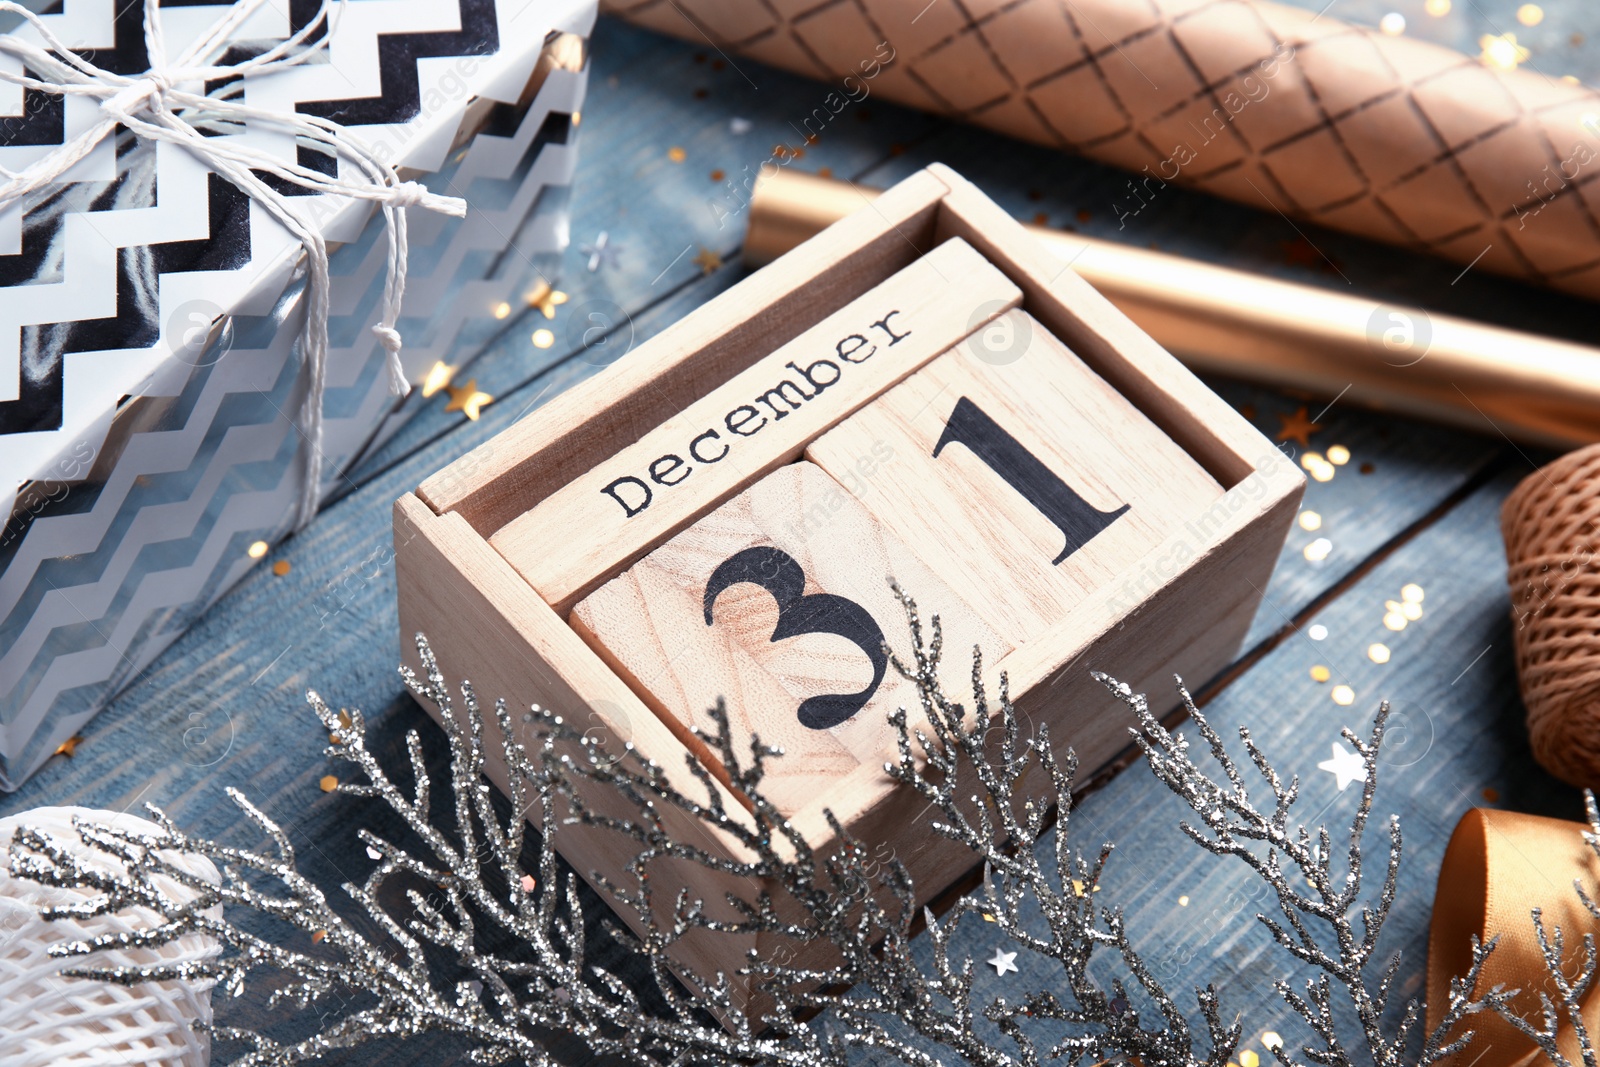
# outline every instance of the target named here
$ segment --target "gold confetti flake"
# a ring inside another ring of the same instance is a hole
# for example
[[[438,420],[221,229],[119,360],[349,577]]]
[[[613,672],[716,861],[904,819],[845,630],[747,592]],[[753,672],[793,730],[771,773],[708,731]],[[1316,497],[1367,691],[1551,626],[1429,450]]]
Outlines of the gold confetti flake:
[[[450,399],[445,408],[445,412],[459,411],[466,415],[469,420],[475,421],[480,417],[481,409],[495,399],[491,395],[478,390],[475,378],[462,387],[448,387]]]
[[[511,312],[511,305],[507,302],[501,300],[493,309],[493,315],[495,319],[502,320],[508,317]]]
[[[1331,677],[1331,671],[1327,666],[1319,664],[1311,667],[1309,673],[1311,678],[1318,683],[1326,683]]]
[[[1270,1050],[1282,1047],[1283,1041],[1281,1037],[1277,1032],[1268,1030],[1261,1035],[1261,1044],[1266,1048]]]
[[[1370,660],[1377,664],[1383,664],[1388,663],[1391,657],[1391,652],[1387,645],[1380,643],[1372,643],[1367,650],[1367,655]]]
[[[667,155],[670,160],[675,163],[683,163],[687,157],[686,151],[680,146],[672,146],[667,150]]]
[[[1383,619],[1383,624],[1392,630],[1398,632],[1406,628],[1406,617],[1397,611],[1392,611],[1384,614]]]
[[[320,929],[312,933],[311,940],[315,943],[321,943],[327,937],[327,931],[324,929]]]
[[[426,376],[421,386],[421,393],[424,398],[429,398],[448,386],[452,380],[456,367],[437,360]]]
[[[541,349],[548,349],[553,345],[555,337],[552,331],[548,329],[542,328],[534,331],[531,337],[532,342],[535,347]]]
[[[703,275],[709,275],[722,266],[722,259],[718,253],[703,246],[700,251],[693,257],[692,262],[701,268]]]
[[[996,920],[993,914],[987,912],[983,913],[983,917],[986,922],[994,923]]]
[[[1579,79],[1574,75],[1569,74],[1565,74],[1560,77],[1561,81],[1567,84],[1576,85],[1581,84]]]
[[[289,561],[281,559],[272,564],[272,572],[275,576],[282,577],[287,576],[291,570],[291,565]]]
[[[521,876],[520,883],[523,890],[529,893],[533,892],[537,884],[536,880],[531,876],[525,874]]]
[[[1382,33],[1389,36],[1398,36],[1404,33],[1406,26],[1406,21],[1403,15],[1397,12],[1391,12],[1386,14],[1380,19],[1379,28]],[[1255,1067],[1255,1063],[1246,1063],[1243,1067]],[[1254,1053],[1248,1054],[1253,1057]]]
[[[1259,1055],[1251,1049],[1245,1049],[1239,1053],[1239,1062],[1242,1067],[1259,1067],[1260,1062]]]
[[[1403,602],[1421,604],[1425,598],[1425,591],[1421,586],[1414,583],[1409,583],[1402,587],[1401,594]]]
[[[1544,17],[1544,11],[1538,4],[1528,3],[1517,8],[1516,17],[1518,22],[1525,26],[1532,27],[1542,22]]]
[[[1187,907],[1190,902],[1190,897],[1187,895],[1183,895],[1178,898],[1178,902],[1180,906]]]
[[[1505,71],[1512,71],[1529,58],[1529,49],[1518,44],[1515,34],[1507,33],[1499,35],[1483,35],[1480,39],[1480,60],[1486,65],[1494,69]]]
[[[1315,531],[1320,529],[1322,525],[1322,518],[1318,512],[1309,510],[1305,510],[1300,513],[1298,520],[1301,528],[1308,531]]]
[[[1280,422],[1280,430],[1276,437],[1279,442],[1295,440],[1304,448],[1310,448],[1309,436],[1322,428],[1320,424],[1312,422],[1308,416],[1308,409],[1302,405],[1294,413],[1287,415],[1278,412],[1277,416]]]
[[[76,734],[60,744],[53,754],[73,758],[75,754],[76,747],[82,743],[84,739],[81,734]]]
[[[1433,17],[1443,17],[1449,14],[1452,8],[1452,0],[1426,0],[1424,7],[1427,14]]]
[[[1328,538],[1322,537],[1316,539],[1306,546],[1303,551],[1304,556],[1308,561],[1319,562],[1327,558],[1331,552],[1332,544]]]
[[[1351,454],[1347,447],[1335,444],[1326,449],[1326,457],[1329,462],[1337,466],[1342,466],[1349,462]]]
[[[1486,802],[1495,803],[1499,801],[1500,797],[1499,791],[1492,787],[1487,787],[1482,790],[1481,795]]]
[[[1323,641],[1328,635],[1328,630],[1325,625],[1318,623],[1309,627],[1307,631],[1307,636],[1314,641]]]
[[[319,786],[323,792],[332,792],[337,789],[339,782],[336,776],[332,775],[326,775],[320,779]]]
[[[247,549],[247,555],[253,559],[259,559],[265,556],[269,549],[268,543],[263,540],[257,540],[250,545]]]
[[[1330,694],[1333,701],[1340,706],[1349,706],[1354,702],[1355,696],[1353,689],[1347,685],[1339,685],[1334,687]]]
[[[1332,479],[1336,472],[1333,464],[1328,461],[1322,454],[1315,452],[1307,452],[1301,459],[1301,466],[1311,474],[1313,479],[1323,483]]]

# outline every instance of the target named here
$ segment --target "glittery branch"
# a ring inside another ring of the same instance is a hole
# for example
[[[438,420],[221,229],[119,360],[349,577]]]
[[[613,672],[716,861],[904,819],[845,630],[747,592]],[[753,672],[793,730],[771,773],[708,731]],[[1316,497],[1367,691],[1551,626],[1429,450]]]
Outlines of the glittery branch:
[[[983,882],[940,915],[920,908],[910,873],[890,849],[856,839],[829,813],[830,844],[811,843],[763,794],[766,769],[783,753],[754,737],[741,752],[719,701],[701,738],[720,764],[723,780],[688,753],[672,772],[627,744],[606,744],[538,705],[514,718],[502,699],[486,710],[468,682],[453,694],[420,634],[421,675],[401,669],[410,691],[437,709],[449,750],[447,767],[430,773],[417,732],[406,735],[409,786],[389,775],[366,745],[366,718],[307,699],[332,740],[326,754],[357,772],[336,791],[385,806],[421,844],[406,847],[361,830],[375,867],[361,884],[341,887],[359,928],[298,871],[287,835],[235,790],[228,794],[271,844],[257,853],[186,835],[153,806],[157,835],[76,822],[82,841],[126,868],[117,874],[31,828],[20,831],[9,854],[13,875],[91,894],[44,914],[67,919],[143,907],[160,918],[152,929],[57,945],[57,956],[90,958],[72,975],[128,984],[157,979],[211,980],[235,996],[260,973],[273,975],[273,1004],[336,1006],[315,1035],[293,1043],[218,1025],[216,1035],[244,1047],[237,1064],[297,1064],[381,1036],[450,1033],[471,1044],[471,1062],[554,1065],[543,1044],[551,1033],[571,1034],[595,1056],[639,1067],[844,1067],[851,1049],[869,1048],[912,1066],[1029,1067],[1135,1061],[1146,1067],[1225,1067],[1242,1036],[1211,986],[1193,989],[1203,1033],[1146,964],[1119,908],[1096,897],[1113,846],[1080,850],[1069,834],[1078,761],[1042,727],[1025,734],[1002,673],[991,694],[973,649],[970,708],[946,695],[938,676],[943,648],[938,616],[925,627],[912,600],[899,590],[911,641],[904,657],[887,648],[892,668],[915,685],[918,707],[892,713],[897,749],[884,772],[928,803],[931,830],[965,851]],[[1128,687],[1100,677],[1138,718],[1133,734],[1152,773],[1195,812],[1181,829],[1205,850],[1242,861],[1275,892],[1280,915],[1259,917],[1285,952],[1317,973],[1302,991],[1278,987],[1319,1043],[1299,1050],[1307,1063],[1400,1067],[1420,1015],[1413,1001],[1391,1034],[1383,1028],[1399,959],[1377,960],[1378,937],[1393,901],[1402,848],[1398,821],[1388,823],[1389,856],[1375,902],[1362,904],[1362,843],[1372,808],[1386,707],[1367,741],[1345,730],[1367,773],[1339,872],[1329,831],[1290,823],[1299,781],[1284,782],[1247,733],[1239,735],[1250,764],[1272,794],[1266,813],[1256,810],[1242,768],[1180,684],[1184,704],[1221,776],[1208,775]],[[577,828],[624,838],[629,864],[610,878],[587,872],[632,927],[621,929],[556,860],[562,836]],[[1473,1012],[1508,1005],[1503,991],[1476,992],[1490,946],[1474,944],[1472,969],[1452,982],[1444,1022],[1421,1043],[1423,1067],[1460,1051],[1467,1037],[1448,1037]],[[1044,987],[1012,997],[979,993],[976,960],[958,947],[963,922],[1005,963],[1026,952]],[[93,966],[98,950],[166,943],[193,931],[216,937],[223,952],[207,962],[124,968]],[[686,937],[755,936],[772,950],[751,950],[740,973],[691,975],[675,969],[674,950]],[[667,863],[705,870],[705,884],[759,887],[709,904],[685,888],[666,901],[651,874]],[[1593,940],[1585,939],[1587,970],[1559,991],[1568,1013],[1596,976]],[[223,872],[220,886],[189,875],[174,861],[181,853],[210,857]],[[1523,1027],[1554,1058],[1557,1007],[1547,997],[1544,1023]],[[237,926],[240,911],[257,913],[281,928],[275,940]],[[610,970],[593,963],[595,930],[627,964]],[[1365,1053],[1358,1056],[1335,1021],[1352,1007]],[[1538,931],[1554,973],[1561,958],[1561,933]],[[484,776],[488,764],[504,766],[507,797],[499,799]],[[435,789],[453,801],[442,820],[430,809]],[[1591,846],[1600,852],[1600,817],[1590,799]],[[162,890],[169,878],[186,889],[181,899]],[[1281,1046],[1272,1050],[1285,1066],[1298,1062]]]

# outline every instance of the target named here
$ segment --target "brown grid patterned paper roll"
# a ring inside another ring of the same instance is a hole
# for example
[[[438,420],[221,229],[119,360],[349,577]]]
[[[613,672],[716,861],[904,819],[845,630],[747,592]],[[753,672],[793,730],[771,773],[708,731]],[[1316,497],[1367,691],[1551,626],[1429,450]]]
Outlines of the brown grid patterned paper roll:
[[[1247,0],[706,0],[602,0],[603,10],[657,30],[838,84],[894,52],[871,83],[872,94],[1128,168],[1146,196],[1167,180],[1395,245],[1429,252],[1591,298],[1600,293],[1600,118],[1600,93],[1528,71],[1500,72],[1444,47],[1379,33],[1296,8]]]

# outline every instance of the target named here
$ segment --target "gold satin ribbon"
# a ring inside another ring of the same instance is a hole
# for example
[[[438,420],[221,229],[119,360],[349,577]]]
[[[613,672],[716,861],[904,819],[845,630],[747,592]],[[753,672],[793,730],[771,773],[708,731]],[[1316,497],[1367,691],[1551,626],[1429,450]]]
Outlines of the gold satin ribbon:
[[[1560,1003],[1536,939],[1531,910],[1540,907],[1547,935],[1561,927],[1568,974],[1574,974],[1581,958],[1583,934],[1594,931],[1597,923],[1578,898],[1572,883],[1580,878],[1591,895],[1600,880],[1600,863],[1583,840],[1584,824],[1493,809],[1473,809],[1464,816],[1453,833],[1441,865],[1430,930],[1427,976],[1427,1025],[1430,1033],[1439,1024],[1448,1002],[1450,977],[1466,974],[1471,962],[1470,936],[1500,939],[1484,966],[1478,987],[1481,992],[1498,984],[1520,991],[1512,1005],[1517,1014],[1541,1026],[1540,989]],[[1528,1067],[1544,1057],[1536,1045],[1493,1011],[1470,1016],[1454,1031],[1473,1030],[1471,1042],[1454,1060],[1463,1067]],[[1591,1038],[1600,1039],[1600,990],[1592,987],[1582,1003],[1582,1016]],[[1575,1034],[1563,1018],[1557,1044],[1570,1062],[1582,1062]]]

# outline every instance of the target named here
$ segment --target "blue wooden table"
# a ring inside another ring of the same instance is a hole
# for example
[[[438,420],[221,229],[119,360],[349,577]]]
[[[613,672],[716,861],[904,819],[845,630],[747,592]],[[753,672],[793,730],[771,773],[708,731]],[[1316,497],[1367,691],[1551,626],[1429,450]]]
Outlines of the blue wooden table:
[[[87,727],[74,756],[55,758],[18,792],[0,798],[0,815],[61,802],[124,810],[153,800],[189,829],[239,846],[259,843],[222,792],[237,786],[287,828],[307,874],[331,891],[366,874],[355,832],[399,833],[376,806],[321,791],[326,735],[303,703],[307,687],[372,716],[376,745],[398,757],[404,732],[427,721],[399,684],[390,503],[425,477],[740,279],[743,216],[725,184],[796,138],[789,118],[807,113],[824,89],[803,80],[604,20],[597,27],[562,305],[515,316],[466,373],[495,398],[476,422],[446,410],[443,395],[355,472],[312,527],[281,546]],[[1409,855],[1386,944],[1405,951],[1404,985],[1419,988],[1435,874],[1449,832],[1466,809],[1483,804],[1578,818],[1581,796],[1542,773],[1529,757],[1515,681],[1498,509],[1513,484],[1550,457],[1513,444],[1487,424],[1475,435],[1229,381],[1212,384],[1265,433],[1293,452],[1349,457],[1312,483],[1238,665],[1206,690],[1207,711],[1226,731],[1246,722],[1280,768],[1305,779],[1304,817],[1342,825],[1356,800],[1323,768],[1345,725],[1363,731],[1382,698],[1395,702],[1406,725],[1380,776],[1379,808],[1402,815]],[[1127,182],[1123,173],[869,100],[788,165],[885,186],[933,160],[952,164],[1019,217],[1286,278],[1575,338],[1592,337],[1593,306],[1324,231],[1311,236],[1339,270],[1303,252],[1301,235],[1281,218],[1175,189],[1120,231],[1113,209]],[[1175,829],[1182,809],[1136,763],[1089,793],[1071,821],[1082,847],[1119,842],[1101,892],[1122,903],[1158,974],[1180,990],[1213,980],[1258,1055],[1262,1032],[1298,1033],[1270,985],[1292,970],[1250,916],[1263,901],[1243,870],[1196,851]],[[1374,23],[1391,8],[1404,12],[1414,31],[1475,52],[1479,35],[1516,29],[1545,73],[1600,79],[1600,48],[1584,43],[1579,0],[1552,0],[1538,28],[1514,27],[1511,0],[1462,3],[1451,18],[1428,20],[1421,0],[1341,0],[1336,15]],[[222,1021],[296,1034],[305,1022],[268,1011],[264,984],[221,1006]],[[439,1037],[384,1049],[391,1065],[464,1062],[460,1045]],[[1028,991],[1037,966],[1022,958],[1023,972],[1000,977],[981,967],[980,991]],[[1420,616],[1394,631],[1384,619],[1408,585],[1421,589]],[[1300,413],[1319,425],[1305,440],[1284,439],[1284,421]],[[978,960],[988,957],[981,928],[960,935]],[[583,331],[599,323],[612,327],[603,344],[584,346]],[[332,1062],[372,1063],[370,1048]]]

